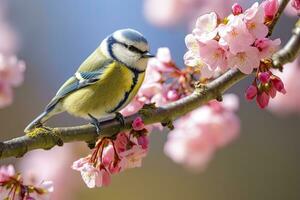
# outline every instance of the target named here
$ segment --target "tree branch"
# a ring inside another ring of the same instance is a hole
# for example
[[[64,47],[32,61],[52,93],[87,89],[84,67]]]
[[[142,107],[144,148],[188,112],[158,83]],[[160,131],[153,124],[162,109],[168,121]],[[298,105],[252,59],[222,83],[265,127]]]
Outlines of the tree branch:
[[[213,99],[217,98],[235,84],[247,76],[236,69],[231,69],[216,79],[212,81],[203,87],[196,88],[193,94],[165,106],[153,109],[142,109],[143,112],[125,118],[125,126],[121,127],[118,121],[114,120],[108,120],[101,123],[102,131],[100,137],[109,137],[121,131],[128,130],[131,128],[132,121],[138,116],[142,117],[145,124],[162,123],[166,123],[186,114]],[[0,143],[0,159],[11,157],[20,157],[29,151],[36,149],[50,149],[56,145],[61,146],[65,143],[79,141],[84,141],[89,143],[93,143],[99,138],[94,127],[90,125],[84,125],[82,126],[59,128],[39,128],[24,136],[20,137]],[[300,39],[299,22],[296,27],[294,34],[291,39],[284,48],[274,55],[274,63],[282,65],[296,58],[294,57],[299,54],[300,45],[299,44]],[[274,22],[269,25],[271,33],[280,15],[283,11],[289,0],[281,0],[279,12]]]
[[[273,63],[275,67],[281,69],[284,63],[295,61],[294,60],[296,59],[300,52],[300,20],[299,18],[292,32],[293,34],[285,46],[275,54],[274,55],[272,59],[273,59]]]

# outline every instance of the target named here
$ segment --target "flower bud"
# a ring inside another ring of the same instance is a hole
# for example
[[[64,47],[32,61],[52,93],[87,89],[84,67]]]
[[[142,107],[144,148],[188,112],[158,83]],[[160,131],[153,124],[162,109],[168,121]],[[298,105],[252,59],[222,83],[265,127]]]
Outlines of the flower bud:
[[[270,79],[270,74],[267,72],[260,72],[258,75],[258,79],[264,84],[268,83]]]
[[[138,131],[139,131],[145,128],[145,125],[141,117],[138,117],[133,121],[132,126],[133,130]]]
[[[298,11],[300,11],[300,0],[293,0],[292,2],[292,6]]]
[[[257,95],[257,91],[258,91],[256,86],[252,85],[250,85],[247,89],[245,95],[246,99],[249,100],[255,99],[253,98]]]
[[[240,5],[236,3],[234,5],[233,3],[232,10],[233,15],[238,15],[242,13],[243,13],[243,9],[242,9],[241,5]]]
[[[275,98],[277,90],[276,92],[276,89],[273,87],[271,87],[268,92],[269,96],[271,96],[271,98]]]
[[[261,92],[263,93],[258,94],[256,99],[257,103],[261,109],[263,109],[268,105],[270,97],[266,92]]]
[[[284,87],[284,85],[282,81],[279,77],[275,77],[275,75],[272,80],[273,85],[277,91],[278,91],[284,94],[286,93],[286,91]]]
[[[175,101],[179,99],[179,95],[177,91],[175,90],[171,90],[167,92],[167,99],[171,101]]]
[[[137,140],[138,144],[142,146],[142,149],[147,149],[149,144],[149,140],[148,136],[144,135],[143,135],[137,138]]]
[[[279,6],[278,0],[268,0],[264,2],[263,5],[265,13],[265,17],[269,19],[273,19],[275,16],[278,10]]]

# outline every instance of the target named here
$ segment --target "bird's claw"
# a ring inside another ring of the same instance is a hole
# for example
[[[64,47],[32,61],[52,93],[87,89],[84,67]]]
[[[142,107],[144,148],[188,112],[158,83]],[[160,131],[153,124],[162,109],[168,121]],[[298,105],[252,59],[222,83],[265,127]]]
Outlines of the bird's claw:
[[[126,126],[125,125],[125,121],[124,117],[121,113],[117,112],[115,113],[116,115],[115,117],[119,122],[122,127]]]
[[[97,118],[96,118],[90,114],[87,115],[91,118],[91,122],[90,123],[95,126],[97,134],[100,135],[101,130],[100,123]]]

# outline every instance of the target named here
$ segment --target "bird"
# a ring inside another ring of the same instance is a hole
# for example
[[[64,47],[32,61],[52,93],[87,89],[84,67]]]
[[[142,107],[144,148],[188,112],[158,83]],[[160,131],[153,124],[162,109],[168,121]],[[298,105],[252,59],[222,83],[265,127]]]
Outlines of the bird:
[[[149,51],[149,47],[148,42],[144,36],[139,32],[133,29],[126,28],[115,31],[104,39],[96,49],[79,67],[77,71],[63,84],[41,114],[30,123],[23,131],[28,132],[36,128],[43,127],[45,122],[55,115],[66,112],[73,116],[83,118],[89,120],[95,127],[98,134],[100,134],[101,130],[99,119],[113,115],[124,125],[124,119],[119,111],[131,102],[142,84],[145,76],[148,60],[154,56]]]

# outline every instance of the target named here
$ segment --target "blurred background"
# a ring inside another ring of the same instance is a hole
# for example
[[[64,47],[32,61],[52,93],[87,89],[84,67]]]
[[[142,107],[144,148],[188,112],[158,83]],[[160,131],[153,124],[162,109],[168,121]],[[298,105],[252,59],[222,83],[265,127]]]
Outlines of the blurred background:
[[[80,174],[70,169],[73,161],[87,154],[88,150],[85,144],[76,143],[49,151],[39,150],[25,156],[26,162],[21,164],[19,159],[0,160],[0,164],[16,163],[17,169],[26,173],[32,173],[44,177],[54,177],[56,194],[54,200],[66,199],[78,200],[83,199],[116,199],[145,200],[156,199],[175,200],[183,199],[228,200],[237,199],[250,200],[269,199],[278,200],[287,199],[292,200],[300,199],[300,167],[299,152],[300,130],[299,115],[295,114],[280,116],[261,110],[253,103],[249,103],[243,98],[244,90],[250,83],[251,79],[246,79],[230,90],[240,96],[241,107],[238,113],[242,126],[239,138],[230,145],[217,153],[212,161],[204,172],[195,174],[174,163],[164,155],[163,146],[167,136],[167,132],[152,132],[151,137],[151,145],[149,154],[144,160],[142,168],[130,170],[113,177],[111,185],[106,188],[88,189],[81,179]],[[26,65],[25,79],[23,85],[14,90],[15,95],[13,104],[0,110],[0,135],[1,141],[23,135],[23,129],[36,115],[40,113],[59,87],[74,71],[87,56],[98,46],[102,39],[115,30],[128,27],[136,29],[143,33],[149,41],[153,53],[160,47],[170,47],[173,58],[179,65],[183,65],[183,56],[186,50],[184,38],[193,25],[195,17],[204,11],[205,5],[200,1],[190,5],[183,10],[181,6],[166,3],[172,0],[167,0],[158,4],[140,0],[120,1],[114,0],[66,1],[52,0],[44,1],[30,0],[22,1],[16,0],[2,1],[0,6],[5,6],[6,18],[17,34],[18,41],[16,53],[18,57],[25,61]],[[281,37],[283,44],[287,41],[296,18],[284,14],[275,30],[273,38]],[[54,118],[49,122],[49,126],[69,126],[87,123],[66,114]],[[228,0],[219,0],[218,7],[229,13],[230,9]],[[171,5],[174,12],[166,14],[163,8]],[[247,1],[246,5],[251,5],[255,1]],[[154,19],[161,14],[162,19]]]

